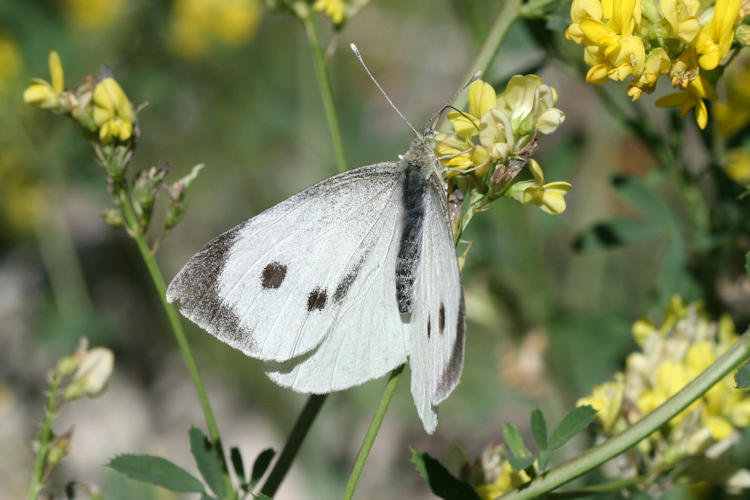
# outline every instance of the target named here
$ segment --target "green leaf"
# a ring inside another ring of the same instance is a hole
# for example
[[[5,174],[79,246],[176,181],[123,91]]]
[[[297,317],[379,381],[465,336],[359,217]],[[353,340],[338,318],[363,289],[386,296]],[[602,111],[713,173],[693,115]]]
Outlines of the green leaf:
[[[549,440],[548,447],[551,451],[562,446],[573,437],[588,427],[595,417],[597,411],[587,404],[576,408],[563,418],[561,422],[553,432]]]
[[[245,477],[244,465],[241,453],[238,447],[232,447],[230,450],[230,458],[235,474],[239,478],[241,487],[244,491],[248,491],[249,487],[247,479]]]
[[[526,448],[521,435],[517,428],[511,423],[506,423],[503,427],[503,432],[506,442],[514,456],[519,458],[531,455],[530,451]]]
[[[123,454],[112,459],[107,466],[133,479],[157,485],[176,492],[194,493],[204,493],[203,484],[195,477],[177,465],[161,457],[146,455]]]
[[[551,456],[551,452],[547,450],[542,450],[539,454],[538,458],[538,462],[539,472],[542,473],[546,470],[549,464]]]
[[[546,450],[548,445],[547,440],[547,427],[545,418],[543,413],[538,407],[531,411],[531,429],[537,446],[539,450]]]
[[[259,494],[254,494],[254,499],[259,500],[273,500],[272,498],[262,493],[257,493]]]
[[[740,367],[734,377],[738,388],[746,388],[750,387],[750,362],[746,362],[745,364]]]
[[[428,484],[432,492],[437,496],[445,500],[480,500],[480,498],[474,489],[467,483],[455,477],[439,462],[426,453],[419,452],[412,450],[411,462],[415,465],[417,471],[420,475]]]
[[[661,196],[651,187],[641,180],[636,178],[622,175],[614,175],[611,180],[613,187],[617,188],[618,193],[633,209],[637,210],[648,217],[649,222],[664,227],[673,227],[673,219],[671,211],[669,207],[663,200]]]
[[[595,224],[581,232],[572,243],[573,249],[579,252],[587,252],[605,250],[628,245],[652,239],[664,233],[664,228],[646,219],[626,218],[619,218]]]
[[[199,470],[204,479],[212,491],[220,498],[224,498],[227,495],[221,463],[214,447],[210,440],[205,436],[201,430],[196,427],[191,427],[189,431],[190,448]]]
[[[745,268],[746,272],[750,277],[750,253],[749,251],[746,255],[745,262]]]
[[[510,465],[512,466],[514,470],[519,471],[525,470],[528,467],[535,461],[536,457],[532,455],[521,457],[510,457],[509,460]]]
[[[272,460],[275,455],[275,451],[271,448],[267,448],[260,453],[255,460],[253,466],[250,481],[250,488],[254,487],[265,473]]]

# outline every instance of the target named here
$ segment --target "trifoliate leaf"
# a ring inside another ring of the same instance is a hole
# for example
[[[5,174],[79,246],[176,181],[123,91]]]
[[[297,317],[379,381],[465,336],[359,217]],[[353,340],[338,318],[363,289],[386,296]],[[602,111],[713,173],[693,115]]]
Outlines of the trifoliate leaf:
[[[227,492],[221,463],[218,455],[211,441],[205,436],[201,430],[195,427],[191,427],[189,431],[190,448],[199,470],[204,479],[212,491],[220,498],[224,498]]]
[[[417,471],[420,475],[428,484],[432,492],[437,496],[445,500],[480,500],[480,498],[474,489],[467,483],[453,476],[440,462],[433,458],[428,454],[412,450],[412,456],[411,461],[415,466]]]
[[[254,487],[265,473],[272,460],[275,455],[275,451],[271,448],[267,448],[260,453],[255,460],[253,466],[250,481],[250,488]]]
[[[543,413],[538,407],[531,411],[531,430],[539,450],[545,450],[547,447],[547,427],[545,418]]]
[[[530,451],[527,448],[524,443],[521,435],[517,428],[511,423],[506,423],[503,427],[503,435],[508,446],[515,457],[525,457],[531,455]]]
[[[548,443],[548,449],[553,450],[562,446],[573,437],[588,427],[595,417],[597,411],[587,404],[576,408],[563,418],[561,422],[553,432]]]

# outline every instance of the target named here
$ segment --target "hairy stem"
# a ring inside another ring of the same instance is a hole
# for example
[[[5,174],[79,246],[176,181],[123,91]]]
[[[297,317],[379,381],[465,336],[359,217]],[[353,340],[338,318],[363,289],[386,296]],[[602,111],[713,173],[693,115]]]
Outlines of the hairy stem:
[[[308,432],[324,403],[328,395],[327,394],[319,395],[312,394],[308,399],[302,411],[294,425],[287,441],[284,447],[260,491],[262,494],[273,497],[292,464],[301,445]]]
[[[162,275],[148,244],[140,233],[137,219],[124,190],[120,188],[116,194],[118,204],[122,211],[128,228],[128,232],[135,242],[148,271],[165,312],[194,385],[199,399],[210,436],[221,462],[227,490],[234,499],[234,489],[228,471],[218,427],[209,400],[181,322],[175,307],[166,301],[166,285]]]
[[[307,14],[302,18],[314,60],[316,75],[334,148],[338,171],[343,173],[347,168],[340,128],[333,99],[332,91],[329,78],[327,73],[325,57],[320,42],[316,18],[316,14],[313,10],[309,10]]]
[[[376,437],[396,388],[398,382],[405,366],[401,365],[390,373],[386,386],[356,459],[345,490],[344,496],[344,500],[351,500],[354,494],[355,490]]]
[[[29,491],[29,500],[37,500],[43,485],[43,479],[47,457],[49,450],[49,445],[53,435],[52,428],[52,422],[55,416],[57,408],[57,399],[60,379],[54,370],[50,377],[50,386],[47,398],[44,417],[42,425],[37,436],[37,443],[36,458]]]
[[[632,447],[664,425],[706,392],[750,356],[750,331],[748,331],[729,349],[701,374],[674,396],[629,428],[583,454],[551,470],[527,484],[525,488],[511,492],[500,497],[504,500],[519,500],[536,498],[588,472]]]

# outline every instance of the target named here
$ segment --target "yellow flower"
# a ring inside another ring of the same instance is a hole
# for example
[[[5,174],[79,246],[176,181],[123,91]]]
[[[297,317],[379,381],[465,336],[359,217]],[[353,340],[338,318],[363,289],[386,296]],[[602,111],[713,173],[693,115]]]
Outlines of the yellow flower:
[[[495,479],[492,483],[479,485],[476,489],[481,499],[486,500],[492,500],[514,489],[530,480],[529,476],[523,471],[515,471],[506,459],[501,466],[500,474]]]
[[[335,24],[341,24],[345,17],[345,0],[315,0],[314,9],[318,11],[325,11],[326,15],[328,15]]]
[[[94,106],[94,120],[99,129],[100,141],[109,142],[114,138],[125,141],[132,137],[135,114],[127,97],[118,83],[112,78],[105,78],[96,85],[93,98]]]
[[[535,130],[543,134],[549,134],[555,131],[564,120],[565,116],[562,111],[554,107],[557,102],[558,96],[555,89],[543,83],[539,76],[531,74],[532,75],[514,75],[510,80],[505,90],[497,99],[495,108],[509,116],[514,136],[520,136],[533,134]]]
[[[634,78],[629,87],[627,92],[634,102],[641,96],[643,92],[649,93],[653,92],[656,87],[657,81],[660,76],[669,72],[671,62],[667,53],[663,48],[657,48],[650,52],[645,61],[643,73],[637,78]]]
[[[479,145],[474,144],[469,138],[463,140],[456,136],[443,133],[438,133],[436,143],[435,153],[439,157],[445,157],[442,161],[442,165],[448,168],[445,177],[448,178],[460,174],[459,170],[467,170],[480,166],[482,167],[474,171],[477,176],[483,176],[489,171],[489,154],[485,148]]]
[[[529,162],[529,167],[532,173],[534,180],[518,182],[512,186],[510,195],[522,203],[533,203],[547,213],[555,215],[562,213],[566,208],[566,204],[564,196],[572,187],[569,182],[559,181],[545,184],[542,170],[539,164],[536,160],[532,159]]]
[[[679,39],[687,43],[692,43],[700,30],[700,24],[696,15],[700,6],[699,0],[660,0],[659,4],[662,12],[671,27],[674,36]]]
[[[703,69],[710,70],[716,68],[724,57],[728,54],[734,35],[734,24],[738,17],[741,6],[741,0],[716,0],[713,17],[701,30],[695,43],[696,51],[700,54],[699,61],[700,65]]]
[[[59,56],[56,51],[51,51],[49,55],[49,69],[51,77],[51,83],[39,78],[33,78],[32,83],[24,92],[23,98],[26,103],[45,109],[60,109],[60,96],[63,90],[64,84],[64,75]]]
[[[702,130],[706,127],[708,119],[708,111],[703,99],[716,99],[717,97],[715,90],[702,75],[700,75],[688,83],[685,91],[661,97],[654,103],[659,107],[680,107],[680,118],[684,117],[690,109],[695,108],[695,117],[698,125]]]
[[[196,58],[202,56],[208,52],[214,42],[219,42],[231,46],[238,46],[245,43],[251,39],[255,32],[261,15],[261,10],[259,0],[175,0],[169,26],[169,43],[171,50],[181,57],[190,58]]]
[[[11,80],[18,74],[22,63],[20,51],[18,46],[12,38],[0,35],[0,90]]]
[[[730,150],[727,154],[727,158],[725,170],[727,174],[731,179],[740,184],[750,184],[750,153],[744,148],[741,147]]]
[[[601,422],[605,432],[609,432],[620,417],[625,387],[623,374],[619,373],[615,375],[615,381],[594,386],[591,396],[582,398],[577,401],[576,406],[591,405],[597,412],[596,418]]]
[[[713,114],[719,130],[724,137],[728,138],[732,137],[750,122],[750,87],[747,83],[750,79],[750,54],[743,54],[743,50],[731,65],[727,67],[722,78],[725,83],[726,97],[716,102],[713,107]]]
[[[464,137],[472,137],[479,134],[479,123],[481,119],[490,109],[494,108],[497,102],[496,92],[492,86],[481,80],[476,80],[469,85],[468,92],[468,112],[460,113],[456,111],[451,112],[447,115],[448,119],[452,124],[457,135]]]
[[[77,26],[86,29],[99,29],[104,28],[112,24],[115,20],[119,19],[124,7],[128,4],[123,0],[65,0],[64,4],[67,15],[71,22]]]

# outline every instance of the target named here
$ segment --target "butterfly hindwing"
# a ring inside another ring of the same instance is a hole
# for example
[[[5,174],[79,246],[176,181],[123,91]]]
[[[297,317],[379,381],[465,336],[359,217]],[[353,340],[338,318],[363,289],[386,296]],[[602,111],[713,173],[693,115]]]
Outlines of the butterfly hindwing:
[[[282,362],[305,356],[315,356],[314,351],[333,329],[341,330],[342,326],[363,327],[370,333],[376,330],[374,312],[398,307],[391,291],[392,304],[378,304],[389,297],[379,293],[393,277],[379,269],[386,261],[390,246],[383,243],[399,230],[398,203],[394,203],[400,184],[400,170],[395,163],[383,163],[351,170],[317,183],[214,239],[188,261],[169,286],[167,297],[169,301],[180,300],[182,314],[223,341],[252,357],[274,362]],[[396,329],[391,331],[397,339],[385,358],[405,359],[401,329]],[[366,281],[373,291],[371,296],[364,291]],[[371,309],[367,312],[360,305],[369,302]],[[361,335],[365,332],[350,332],[349,335]],[[354,295],[362,296],[359,304]]]
[[[425,194],[425,218],[423,225],[421,253],[414,290],[415,304],[408,335],[412,395],[426,431],[432,434],[437,424],[436,406],[448,396],[458,382],[463,364],[463,356],[465,325],[464,302],[460,276],[450,224],[448,219],[447,204],[441,182],[434,174],[429,181],[429,189]]]

